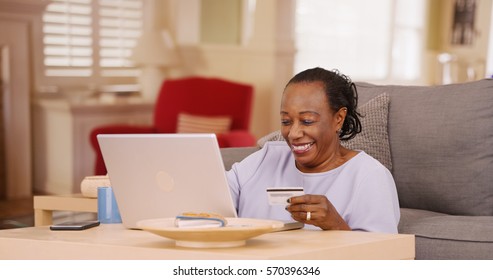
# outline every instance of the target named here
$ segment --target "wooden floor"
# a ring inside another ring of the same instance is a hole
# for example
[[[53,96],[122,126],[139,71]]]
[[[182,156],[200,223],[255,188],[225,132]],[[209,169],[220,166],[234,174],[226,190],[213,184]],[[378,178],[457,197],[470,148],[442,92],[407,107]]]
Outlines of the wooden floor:
[[[33,226],[34,222],[33,197],[23,199],[5,200],[0,200],[0,229],[6,229]]]

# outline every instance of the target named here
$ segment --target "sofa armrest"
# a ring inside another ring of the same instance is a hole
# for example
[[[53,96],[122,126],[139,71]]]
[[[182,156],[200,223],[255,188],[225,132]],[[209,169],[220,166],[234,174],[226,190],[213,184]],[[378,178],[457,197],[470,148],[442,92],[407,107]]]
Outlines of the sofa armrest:
[[[92,130],[90,134],[90,142],[93,149],[95,153],[95,160],[94,175],[103,175],[107,174],[107,172],[97,138],[97,135],[102,134],[135,134],[152,133],[156,133],[156,129],[151,126],[143,126],[127,125],[121,124],[123,125],[110,125],[98,127]]]

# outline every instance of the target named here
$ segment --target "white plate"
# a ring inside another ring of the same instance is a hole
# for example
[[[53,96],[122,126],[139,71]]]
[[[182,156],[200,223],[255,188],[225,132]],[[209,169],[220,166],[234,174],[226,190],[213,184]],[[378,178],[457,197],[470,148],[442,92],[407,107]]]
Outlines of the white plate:
[[[283,227],[284,223],[279,221],[257,219],[235,218],[226,218],[228,224],[226,227],[214,228],[179,228],[174,226],[175,218],[163,218],[161,219],[155,219],[139,221],[137,225],[140,229],[168,238],[175,240],[177,246],[199,248],[220,248],[241,246],[246,244],[246,240],[265,233],[271,232]]]

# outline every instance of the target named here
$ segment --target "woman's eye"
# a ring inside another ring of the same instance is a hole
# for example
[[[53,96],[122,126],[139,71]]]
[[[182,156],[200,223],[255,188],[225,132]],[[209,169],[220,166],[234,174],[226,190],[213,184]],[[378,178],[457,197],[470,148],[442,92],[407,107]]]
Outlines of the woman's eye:
[[[286,126],[290,124],[291,123],[290,120],[281,120],[281,125]]]
[[[302,121],[303,125],[310,125],[314,123],[314,121],[310,120],[304,120]]]

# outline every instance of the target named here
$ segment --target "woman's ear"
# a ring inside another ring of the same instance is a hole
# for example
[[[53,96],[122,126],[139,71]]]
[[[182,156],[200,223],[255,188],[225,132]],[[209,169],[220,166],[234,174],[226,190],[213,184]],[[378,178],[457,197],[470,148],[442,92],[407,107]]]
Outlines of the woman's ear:
[[[347,114],[347,108],[345,107],[343,107],[339,109],[337,113],[336,111],[336,118],[338,130],[340,130],[342,128],[345,118]]]

